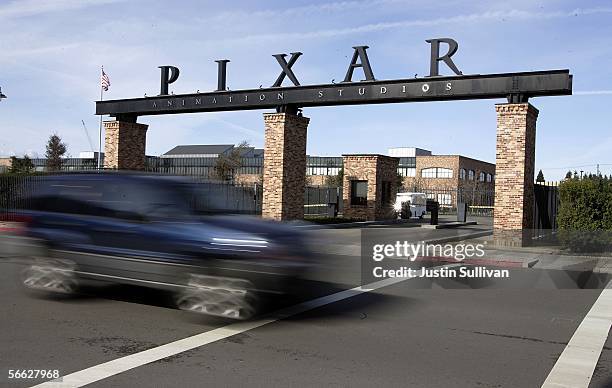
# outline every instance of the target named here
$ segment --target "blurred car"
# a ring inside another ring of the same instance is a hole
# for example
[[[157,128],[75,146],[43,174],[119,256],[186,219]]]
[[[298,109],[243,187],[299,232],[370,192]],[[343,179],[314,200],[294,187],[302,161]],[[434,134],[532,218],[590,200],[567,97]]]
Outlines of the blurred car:
[[[130,173],[59,174],[40,178],[26,190],[11,218],[12,232],[38,241],[43,253],[33,258],[23,275],[23,284],[30,289],[73,294],[83,282],[91,280],[144,286],[169,290],[175,293],[178,307],[190,311],[239,319],[249,318],[256,312],[258,296],[288,293],[294,279],[300,276],[309,266],[308,250],[303,235],[294,227],[253,217],[228,215],[214,204],[219,202],[209,187],[176,177]]]

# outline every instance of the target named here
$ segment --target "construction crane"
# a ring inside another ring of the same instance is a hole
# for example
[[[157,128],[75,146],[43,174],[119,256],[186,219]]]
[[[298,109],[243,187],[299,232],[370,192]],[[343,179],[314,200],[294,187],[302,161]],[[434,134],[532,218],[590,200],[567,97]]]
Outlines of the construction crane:
[[[86,135],[90,146],[91,151],[95,152],[93,144],[89,135],[88,131],[84,122],[84,120],[80,120],[82,121],[82,125],[84,129]]]

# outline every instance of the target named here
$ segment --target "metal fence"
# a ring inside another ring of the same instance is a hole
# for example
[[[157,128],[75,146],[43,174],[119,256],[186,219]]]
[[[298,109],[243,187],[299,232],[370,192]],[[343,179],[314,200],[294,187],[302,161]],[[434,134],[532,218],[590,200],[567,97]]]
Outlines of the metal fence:
[[[35,189],[36,184],[41,181],[42,177],[41,175],[29,175],[25,176],[17,175],[2,174],[0,177],[0,214],[4,214],[11,211],[17,207],[23,205],[24,198],[28,198]]]
[[[318,215],[319,216],[336,216],[337,214],[342,212],[343,206],[342,201],[342,187],[337,187],[310,186],[305,187],[304,198],[304,214],[308,216]]]
[[[145,170],[151,172],[178,175],[196,176],[211,179],[217,176],[217,171],[218,157],[165,157],[147,156]],[[263,158],[259,157],[243,157],[240,162],[240,167],[233,170],[231,175],[241,175],[246,174],[261,175],[263,170]]]
[[[456,213],[457,207],[457,203],[466,203],[468,206],[468,211],[470,215],[487,216],[493,216],[493,210],[495,198],[495,192],[494,187],[480,187],[476,186],[470,187],[459,187],[455,188],[428,186],[414,186],[402,191],[418,192],[426,194],[428,199],[432,199],[438,201],[441,213],[448,214],[452,214]]]
[[[198,208],[207,209],[215,209],[230,213],[249,214],[258,215],[262,213],[263,188],[261,184],[239,184],[211,180],[204,177],[191,177],[191,180],[199,184],[198,192],[202,195],[194,199],[197,203]],[[35,185],[45,178],[53,174],[19,175],[12,175],[6,174],[0,175],[0,211],[11,211],[35,190]],[[334,215],[342,211],[342,188],[321,187],[305,187],[304,196],[304,215],[318,215],[323,216]],[[330,203],[332,212],[330,215]]]
[[[558,182],[547,182],[545,183],[536,183],[534,186],[534,223],[533,227],[535,235],[540,235],[545,231],[552,232],[557,230],[557,215],[560,201],[559,196]]]
[[[85,171],[98,170],[97,166],[98,162],[97,159],[91,158],[61,158],[62,163],[60,169],[63,171]],[[31,160],[34,167],[34,171],[39,172],[43,172],[47,171],[47,158],[32,158]],[[103,155],[101,160],[102,166],[104,162]]]

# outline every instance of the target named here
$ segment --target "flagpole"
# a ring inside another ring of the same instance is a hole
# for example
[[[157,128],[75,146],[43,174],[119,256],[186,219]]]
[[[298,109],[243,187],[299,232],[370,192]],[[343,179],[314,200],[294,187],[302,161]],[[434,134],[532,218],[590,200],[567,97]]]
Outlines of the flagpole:
[[[102,116],[100,113],[99,128],[99,149],[97,161],[97,166],[98,172],[101,168],[101,154],[102,146],[101,148],[102,136]],[[103,99],[103,88],[101,83],[100,85],[100,101],[104,100]],[[103,73],[103,65],[101,69]]]

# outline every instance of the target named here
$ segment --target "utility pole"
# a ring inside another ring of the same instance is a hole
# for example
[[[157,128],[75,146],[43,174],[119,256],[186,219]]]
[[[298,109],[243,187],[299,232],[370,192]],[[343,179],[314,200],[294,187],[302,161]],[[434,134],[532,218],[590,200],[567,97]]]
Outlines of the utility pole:
[[[599,164],[597,164],[597,176],[601,175],[600,174]]]

